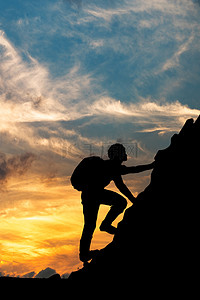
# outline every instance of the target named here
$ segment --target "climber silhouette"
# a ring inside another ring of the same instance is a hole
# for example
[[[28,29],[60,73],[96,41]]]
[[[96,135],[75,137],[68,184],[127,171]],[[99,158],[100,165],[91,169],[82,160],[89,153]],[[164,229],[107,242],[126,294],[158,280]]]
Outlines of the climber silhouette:
[[[105,189],[106,186],[113,180],[119,191],[133,203],[135,199],[133,195],[124,183],[121,175],[132,173],[138,173],[147,170],[152,169],[155,163],[130,167],[121,164],[128,159],[125,148],[122,144],[116,143],[111,146],[108,150],[108,154],[109,160],[104,160],[99,157],[93,157],[85,158],[77,167],[74,171],[71,178],[71,183],[77,190],[82,191],[81,197],[82,201],[84,218],[84,226],[80,242],[80,260],[86,262],[93,258],[96,254],[98,250],[90,250],[90,246],[94,231],[96,227],[97,216],[100,205],[102,204],[112,206],[100,226],[100,230],[115,235],[116,229],[111,223],[116,219],[118,215],[122,213],[126,207],[127,203],[126,199],[118,193]]]

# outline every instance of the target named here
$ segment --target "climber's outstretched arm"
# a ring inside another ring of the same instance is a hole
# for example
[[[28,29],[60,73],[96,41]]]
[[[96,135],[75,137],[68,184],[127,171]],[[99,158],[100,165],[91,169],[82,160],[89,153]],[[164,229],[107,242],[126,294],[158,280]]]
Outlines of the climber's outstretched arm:
[[[153,167],[154,169],[155,162],[152,162],[152,163],[144,165],[141,165],[129,167],[125,167],[123,170],[122,176],[123,175],[124,175],[132,173],[137,173],[152,169]]]

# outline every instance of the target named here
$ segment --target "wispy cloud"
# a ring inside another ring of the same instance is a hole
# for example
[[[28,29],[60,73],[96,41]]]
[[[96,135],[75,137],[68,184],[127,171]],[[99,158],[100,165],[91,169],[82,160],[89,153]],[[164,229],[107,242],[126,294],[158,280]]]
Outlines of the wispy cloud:
[[[8,40],[2,30],[0,33],[0,45],[2,54],[1,59],[1,64],[0,68],[1,76],[0,86],[1,90],[1,99],[2,121],[17,122],[45,121],[68,120],[78,117],[80,113],[73,108],[76,107],[76,101],[84,101],[83,97],[91,92],[91,79],[89,74],[81,74],[78,64],[76,65],[64,76],[60,78],[52,78],[47,68],[46,68],[27,53],[28,62],[24,61],[14,47]]]
[[[143,1],[139,1],[137,0],[133,1],[127,0],[129,1],[116,1],[116,2],[112,8],[105,7],[105,8],[94,4],[90,4],[89,7],[84,8],[85,11],[96,18],[100,18],[105,20],[106,21],[111,21],[112,17],[119,16],[128,15],[132,13],[137,13],[146,12],[151,13],[155,11],[165,14],[180,15],[185,15],[185,10],[189,9],[193,10],[193,6],[192,8],[190,3],[186,0],[181,1],[156,0],[150,1],[147,0]]]
[[[148,128],[149,124],[156,124],[160,126],[157,129],[168,131],[174,131],[178,130],[183,123],[185,119],[192,117],[196,118],[200,114],[200,110],[196,109],[190,109],[187,105],[183,105],[178,101],[170,103],[163,103],[158,101],[154,101],[146,99],[138,103],[125,104],[118,100],[113,99],[108,97],[103,97],[97,101],[91,106],[90,110],[92,114],[102,116],[103,119],[110,116],[114,116],[118,118],[118,121],[123,118],[125,122],[131,120],[140,124],[146,124],[147,128],[144,130],[149,133],[151,130],[152,129]],[[164,125],[166,122],[166,117],[168,120],[168,126]],[[178,127],[174,128],[174,123],[175,121]]]
[[[162,71],[164,71],[168,70],[177,66],[179,66],[179,62],[180,58],[181,55],[188,50],[189,50],[191,44],[194,38],[195,37],[191,36],[187,39],[188,40],[179,46],[179,47],[172,56],[171,58],[167,59],[167,60],[164,64],[162,68]]]
[[[52,78],[49,70],[26,52],[26,62],[1,30],[0,33],[0,51],[1,49],[0,68],[1,78],[0,82],[1,124],[0,122],[1,139],[2,143],[5,137],[11,141],[16,141],[15,146],[17,146],[17,141],[23,141],[29,149],[41,150],[50,147],[52,151],[59,154],[62,150],[70,147],[70,137],[77,137],[75,130],[68,130],[61,127],[57,130],[56,125],[53,130],[54,134],[45,126],[46,132],[42,129],[44,136],[41,136],[37,129],[33,124],[37,122],[53,122],[74,120],[88,114],[88,102],[94,97],[92,79],[90,74],[82,74],[78,64],[71,68],[66,75],[58,78]],[[0,148],[4,147],[3,143]]]

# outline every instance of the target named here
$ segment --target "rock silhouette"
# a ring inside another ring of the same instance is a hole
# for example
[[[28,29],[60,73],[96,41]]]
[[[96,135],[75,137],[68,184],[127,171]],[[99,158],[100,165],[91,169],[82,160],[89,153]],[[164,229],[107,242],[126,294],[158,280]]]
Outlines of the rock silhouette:
[[[123,220],[118,225],[117,231],[111,243],[99,252],[97,256],[86,266],[80,270],[72,273],[68,280],[72,283],[82,283],[88,284],[88,282],[102,286],[105,284],[114,284],[116,290],[122,287],[122,282],[126,285],[131,283],[132,288],[140,287],[160,289],[168,291],[174,287],[178,287],[181,281],[182,286],[188,286],[189,282],[195,280],[195,271],[199,248],[198,244],[199,218],[199,181],[200,159],[200,115],[195,123],[193,119],[188,119],[179,133],[172,136],[170,146],[163,150],[159,150],[155,157],[155,166],[151,174],[151,179],[150,183],[143,192],[138,195],[136,203],[126,210]]]

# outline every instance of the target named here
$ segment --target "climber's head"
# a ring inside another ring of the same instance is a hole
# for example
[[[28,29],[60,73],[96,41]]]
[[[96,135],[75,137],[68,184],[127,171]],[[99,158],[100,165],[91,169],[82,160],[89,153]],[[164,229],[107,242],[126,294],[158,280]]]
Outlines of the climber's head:
[[[111,145],[109,149],[108,150],[108,158],[109,156],[110,160],[112,160],[121,161],[119,162],[127,161],[127,156],[125,148],[122,144],[117,143],[112,145]]]

